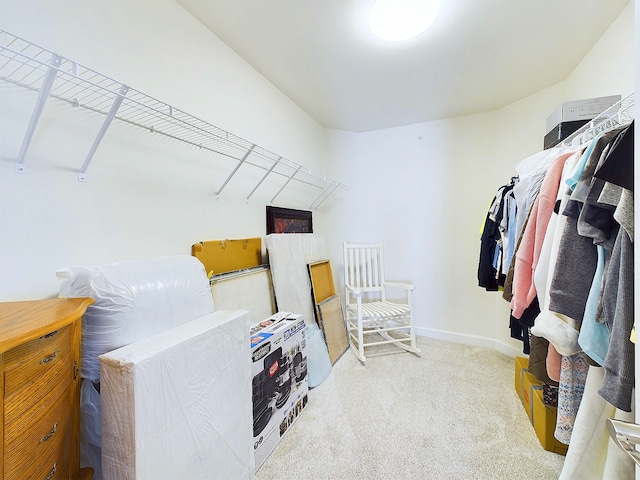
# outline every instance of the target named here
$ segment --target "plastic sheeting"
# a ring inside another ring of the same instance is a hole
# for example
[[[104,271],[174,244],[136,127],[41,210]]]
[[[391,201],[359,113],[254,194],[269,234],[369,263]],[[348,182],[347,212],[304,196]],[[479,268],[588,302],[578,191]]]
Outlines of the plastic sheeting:
[[[103,476],[104,480],[213,479],[235,479],[250,478],[253,468],[251,388],[251,359],[248,351],[250,323],[247,310],[217,312],[100,356],[101,370]]]
[[[332,366],[327,346],[324,340],[322,332],[314,322],[310,322],[307,326],[307,350],[308,380],[309,388],[313,388],[321,384],[328,376],[331,372]]]
[[[114,263],[97,266],[71,265],[58,270],[57,275],[61,281],[60,297],[90,297],[95,301],[84,314],[82,323],[81,416],[81,466],[92,466],[95,470],[94,480],[101,480],[101,456],[100,397],[99,393],[100,371],[98,356],[115,349],[148,337],[164,330],[204,316],[215,311],[209,283],[202,263],[193,257],[184,255]]]
[[[215,310],[208,280],[202,264],[192,256],[174,256],[135,261],[121,262],[98,266],[85,266],[77,265],[64,267],[57,272],[58,279],[63,280],[60,287],[60,297],[91,297],[95,302],[87,310],[83,317],[82,332],[82,378],[90,379],[95,382],[99,381],[99,368],[98,355],[142,339],[169,328],[203,316]]]

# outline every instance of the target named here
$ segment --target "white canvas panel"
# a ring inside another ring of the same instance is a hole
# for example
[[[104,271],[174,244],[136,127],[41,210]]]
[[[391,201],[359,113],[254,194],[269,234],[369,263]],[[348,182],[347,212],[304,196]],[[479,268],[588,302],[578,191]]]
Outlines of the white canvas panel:
[[[211,285],[212,296],[217,309],[226,310],[243,309],[249,311],[250,323],[254,324],[270,316],[275,313],[274,304],[273,288],[269,269],[263,269],[258,271],[250,271],[231,276],[223,276],[218,279],[213,279]]]
[[[315,318],[313,301],[311,295],[311,285],[308,272],[308,264],[327,259],[323,238],[316,234],[272,234],[265,237],[265,243],[268,251],[274,289],[278,311],[286,311],[303,314],[305,318],[311,321]]]
[[[160,478],[183,479],[205,478],[209,479],[250,478],[253,466],[251,389],[249,343],[249,319],[247,310],[219,311],[100,356],[102,416],[102,467],[104,480],[156,480]]]

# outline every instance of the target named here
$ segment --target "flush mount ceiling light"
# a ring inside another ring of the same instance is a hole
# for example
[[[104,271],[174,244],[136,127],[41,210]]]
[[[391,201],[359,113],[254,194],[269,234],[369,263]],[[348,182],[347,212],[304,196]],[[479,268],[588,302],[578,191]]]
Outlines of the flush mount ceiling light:
[[[376,0],[371,9],[369,19],[370,30],[379,38],[389,41],[402,41],[415,37],[427,30],[434,23],[440,8],[440,0]]]

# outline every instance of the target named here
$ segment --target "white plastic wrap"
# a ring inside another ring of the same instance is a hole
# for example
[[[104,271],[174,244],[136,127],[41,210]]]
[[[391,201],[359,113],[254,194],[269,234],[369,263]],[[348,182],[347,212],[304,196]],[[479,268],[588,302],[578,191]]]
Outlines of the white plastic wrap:
[[[202,263],[194,257],[184,255],[114,263],[97,266],[71,265],[58,270],[57,277],[61,280],[60,297],[89,297],[95,300],[83,316],[82,331],[82,378],[99,381],[98,355],[142,339],[164,330],[198,318],[214,311],[214,306],[209,283]]]
[[[103,476],[105,480],[212,479],[237,479],[250,478],[253,470],[251,384],[251,358],[249,354],[249,316],[247,310],[217,312],[100,356],[101,373]]]
[[[194,257],[184,255],[114,263],[97,266],[71,265],[58,270],[57,275],[61,281],[60,297],[90,297],[96,301],[85,312],[82,323],[81,416],[81,465],[95,467],[94,480],[101,480],[101,456],[100,395],[97,389],[100,379],[99,355],[170,328],[201,317],[215,311],[209,283],[203,264]]]
[[[322,331],[315,322],[310,322],[307,326],[307,348],[308,382],[309,388],[314,388],[322,383],[328,376],[331,372],[332,366],[327,346],[323,337]]]

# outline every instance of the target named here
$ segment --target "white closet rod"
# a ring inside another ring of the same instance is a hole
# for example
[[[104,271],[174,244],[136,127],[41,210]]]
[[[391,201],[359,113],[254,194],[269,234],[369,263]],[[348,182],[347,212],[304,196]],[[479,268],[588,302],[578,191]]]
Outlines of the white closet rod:
[[[584,144],[602,133],[624,124],[630,123],[635,117],[635,94],[632,92],[591,120],[566,138],[561,143],[562,146],[578,146]]]
[[[338,188],[348,190],[345,185],[271,152],[172,106],[53,52],[0,29],[0,79],[38,92],[38,98],[16,160],[15,170],[19,173],[27,173],[25,158],[31,141],[47,99],[51,97],[106,116],[103,123],[78,173],[78,181],[87,181],[87,170],[100,143],[114,119],[130,124],[232,159],[237,163],[224,183],[216,192],[217,197],[243,164],[263,169],[266,173],[246,197],[247,201],[270,173],[284,177],[285,183],[271,200],[272,202],[292,180],[318,190],[309,208],[315,209]]]

